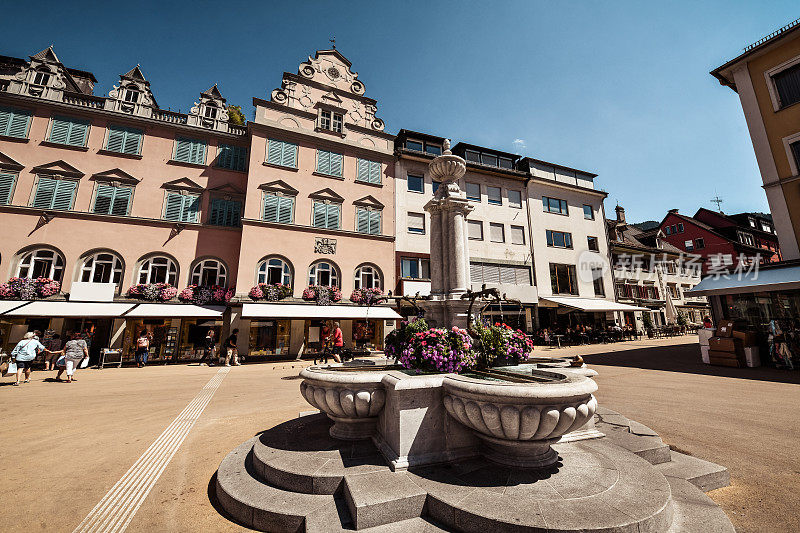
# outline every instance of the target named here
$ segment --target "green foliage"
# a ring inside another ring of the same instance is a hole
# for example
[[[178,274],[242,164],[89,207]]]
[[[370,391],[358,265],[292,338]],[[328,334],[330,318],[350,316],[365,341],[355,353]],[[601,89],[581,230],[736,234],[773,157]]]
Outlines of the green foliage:
[[[229,116],[229,121],[234,124],[245,126],[246,124],[246,118],[242,110],[241,106],[235,105],[228,105],[227,109]]]
[[[654,326],[649,313],[644,313],[643,316],[643,324],[645,329],[648,330],[653,330]]]
[[[421,332],[427,331],[429,328],[426,321],[422,318],[418,318],[409,322],[404,321],[400,323],[400,327],[391,331],[385,338],[385,351],[386,356],[398,358],[400,354],[410,342],[412,337]]]
[[[677,324],[680,326],[686,326],[687,322],[686,318],[684,314],[680,312],[678,312],[677,317]]]

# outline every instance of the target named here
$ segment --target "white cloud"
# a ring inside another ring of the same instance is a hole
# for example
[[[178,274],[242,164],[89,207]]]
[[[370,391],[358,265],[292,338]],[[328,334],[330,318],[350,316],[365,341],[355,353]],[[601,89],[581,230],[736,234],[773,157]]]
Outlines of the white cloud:
[[[513,142],[512,144],[518,149],[523,149],[523,150],[527,148],[525,140],[520,138],[516,138]]]

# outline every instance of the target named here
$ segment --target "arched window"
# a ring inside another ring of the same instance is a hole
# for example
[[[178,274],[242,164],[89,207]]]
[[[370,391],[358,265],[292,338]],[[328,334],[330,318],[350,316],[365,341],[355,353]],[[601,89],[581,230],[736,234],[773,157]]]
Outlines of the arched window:
[[[335,265],[323,261],[312,265],[309,270],[309,285],[314,285],[330,287],[339,287],[339,277],[338,270]]]
[[[257,274],[257,283],[277,284],[280,283],[291,286],[292,284],[292,273],[291,268],[287,261],[276,257],[266,259],[259,263]]]
[[[167,283],[173,286],[176,286],[177,274],[177,267],[174,261],[168,257],[164,256],[152,256],[142,261],[138,272],[137,283],[142,284]]]
[[[59,253],[51,249],[41,248],[23,254],[17,268],[17,277],[33,279],[41,277],[53,279],[57,281],[61,281],[63,275],[64,265],[64,259]]]
[[[123,269],[123,264],[120,258],[115,254],[108,252],[98,252],[84,258],[80,273],[80,281],[84,282],[103,283],[112,283],[119,285],[122,279]]]
[[[191,277],[191,284],[202,286],[216,286],[227,287],[227,269],[223,263],[215,259],[206,259],[196,263],[192,270]]]
[[[382,288],[380,271],[376,267],[369,265],[362,265],[356,269],[355,273],[354,288],[358,289]]]

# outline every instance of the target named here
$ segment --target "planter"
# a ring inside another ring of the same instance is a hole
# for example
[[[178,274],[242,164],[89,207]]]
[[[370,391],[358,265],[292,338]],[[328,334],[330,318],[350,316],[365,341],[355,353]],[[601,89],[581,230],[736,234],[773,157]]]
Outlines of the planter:
[[[592,393],[598,389],[596,383],[585,376],[541,371],[536,370],[533,375],[562,378],[558,382],[542,383],[517,383],[495,382],[460,376],[447,376],[443,381],[443,399],[446,410],[454,418],[472,430],[482,442],[482,454],[488,459],[507,466],[530,468],[545,468],[557,462],[559,456],[551,447],[561,436],[582,426],[593,417],[598,404]]]
[[[378,417],[384,406],[386,397],[382,380],[385,373],[375,372],[359,372],[337,371],[316,367],[308,367],[299,374],[304,380],[300,386],[301,393],[310,404],[324,412],[334,423],[330,430],[330,436],[342,440],[358,440],[370,438],[375,434]]]

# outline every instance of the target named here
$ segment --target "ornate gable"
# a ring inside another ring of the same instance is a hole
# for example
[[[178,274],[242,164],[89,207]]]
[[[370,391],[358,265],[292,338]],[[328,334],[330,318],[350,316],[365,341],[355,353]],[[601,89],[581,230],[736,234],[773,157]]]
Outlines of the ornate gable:
[[[309,194],[309,198],[317,200],[326,201],[333,203],[344,203],[344,198],[336,193],[330,188],[326,188]]]
[[[295,196],[300,192],[291,186],[287,183],[281,180],[276,180],[260,185],[258,188],[266,191],[279,193],[285,196]]]
[[[386,206],[379,201],[371,195],[369,195],[352,202],[355,205],[365,207],[371,207],[380,210]]]
[[[63,90],[78,90],[65,68],[58,59],[51,46],[29,57],[30,61],[23,69],[16,74],[9,87],[9,92],[28,95],[53,100],[62,100]]]
[[[199,102],[195,102],[188,115],[188,124],[226,132],[228,131],[229,116],[226,106],[226,99],[224,99],[215,83],[212,87],[200,94]]]
[[[239,196],[244,194],[244,191],[237,187],[229,183],[228,183],[208,189],[210,192],[218,194],[224,196],[233,196],[231,195]]]
[[[33,167],[32,171],[37,174],[42,175],[52,175],[79,178],[83,177],[85,174],[76,168],[62,160],[58,160],[53,162],[47,163]]]
[[[201,192],[206,189],[188,178],[185,177],[163,183],[161,187],[165,189],[176,190],[188,191],[195,192]]]
[[[314,57],[309,57],[307,61],[300,64],[297,75],[285,74],[280,88],[271,92],[271,103],[289,107],[301,112],[316,113],[325,108],[332,109],[343,116],[344,126],[353,125],[370,130],[383,131],[385,126],[382,120],[375,116],[377,109],[375,100],[365,97],[365,86],[358,78],[358,74],[352,71],[350,62],[337,49],[317,51]]]
[[[157,103],[151,90],[149,81],[144,77],[139,64],[124,74],[120,75],[119,84],[113,87],[106,102],[106,109],[127,113],[138,116],[151,117],[154,109],[158,109]]]

